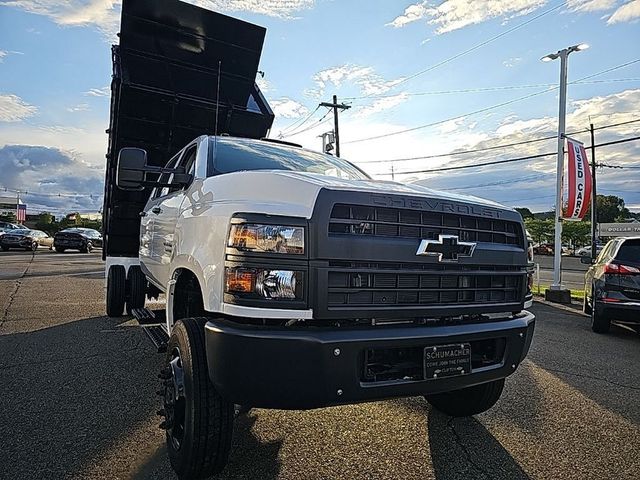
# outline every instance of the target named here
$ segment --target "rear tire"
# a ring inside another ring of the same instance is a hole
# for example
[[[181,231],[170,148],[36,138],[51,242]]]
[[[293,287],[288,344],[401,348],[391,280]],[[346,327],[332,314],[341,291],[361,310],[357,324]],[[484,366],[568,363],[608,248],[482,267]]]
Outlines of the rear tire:
[[[65,248],[59,247],[54,247],[56,252],[60,253],[64,253],[65,252]]]
[[[92,244],[91,242],[87,242],[80,250],[81,253],[91,253],[92,249]]]
[[[107,315],[110,317],[117,317],[122,316],[125,304],[126,292],[126,275],[124,265],[112,265],[109,269],[107,277],[106,310]]]
[[[591,325],[592,331],[596,333],[602,334],[609,333],[611,324],[611,319],[598,310],[596,302],[594,298],[591,310]]]
[[[128,298],[126,303],[127,305],[127,313],[131,315],[133,309],[138,308],[143,308],[145,304],[146,294],[146,278],[139,266],[135,265],[130,267],[128,272],[127,283]]]
[[[180,479],[197,479],[209,477],[222,471],[227,463],[232,440],[234,413],[234,405],[221,397],[214,387],[209,378],[205,345],[204,327],[207,318],[188,318],[179,321],[174,327],[168,344],[165,362],[161,376],[164,380],[164,407],[167,449],[172,467]],[[180,390],[179,385],[184,393],[176,396],[175,392]]]
[[[503,390],[505,380],[501,379],[495,381],[474,386],[458,390],[436,394],[426,395],[425,398],[433,407],[450,416],[455,417],[466,417],[481,413],[493,407],[500,397]]]
[[[3,251],[9,251],[9,247],[1,246],[3,247],[0,247],[2,250]]]
[[[33,242],[30,248],[26,250],[30,250],[34,252],[38,249],[38,244],[37,242]]]

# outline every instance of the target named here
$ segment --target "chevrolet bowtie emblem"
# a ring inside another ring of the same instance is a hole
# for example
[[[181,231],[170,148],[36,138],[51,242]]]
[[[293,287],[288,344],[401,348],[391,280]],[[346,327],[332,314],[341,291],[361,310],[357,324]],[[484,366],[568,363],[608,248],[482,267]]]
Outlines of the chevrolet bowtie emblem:
[[[458,241],[458,236],[454,235],[439,235],[439,240],[422,240],[415,255],[423,255],[438,256],[438,262],[457,262],[460,257],[471,257],[476,247],[476,243]]]

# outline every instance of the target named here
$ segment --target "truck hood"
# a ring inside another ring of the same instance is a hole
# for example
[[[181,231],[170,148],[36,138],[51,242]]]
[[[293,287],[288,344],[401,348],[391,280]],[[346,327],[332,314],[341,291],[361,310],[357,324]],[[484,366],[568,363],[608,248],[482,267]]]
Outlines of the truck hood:
[[[390,195],[401,195],[457,202],[486,207],[511,212],[515,210],[494,202],[472,196],[455,194],[438,191],[416,184],[404,184],[388,181],[364,180],[349,180],[319,174],[276,170],[258,170],[254,171],[242,171],[219,175],[196,181],[193,186],[194,194],[209,206],[225,204],[230,211],[263,213],[267,214],[295,216],[310,218],[314,209],[319,193],[323,190],[344,191]]]
[[[409,195],[485,205],[490,207],[508,210],[513,209],[496,202],[474,196],[457,194],[436,190],[416,184],[404,184],[392,181],[378,180],[352,180],[312,173],[275,170],[266,170],[253,172],[267,176],[277,176],[289,178],[295,181],[303,181],[321,188],[336,190],[354,191],[374,193]]]

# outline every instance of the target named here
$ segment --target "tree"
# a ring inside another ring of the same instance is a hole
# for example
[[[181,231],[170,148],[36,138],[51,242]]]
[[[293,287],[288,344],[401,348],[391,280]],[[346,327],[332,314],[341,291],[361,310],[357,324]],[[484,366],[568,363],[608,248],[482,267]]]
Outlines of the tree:
[[[599,223],[613,223],[619,221],[626,221],[631,215],[629,211],[625,206],[624,200],[620,197],[613,195],[596,195],[596,201],[597,215]],[[591,214],[591,209],[590,206],[584,218],[590,218]]]
[[[514,209],[519,212],[523,218],[523,219],[532,218],[534,217],[533,213],[531,212],[529,208],[523,207],[518,207]]]
[[[50,235],[54,235],[59,229],[59,225],[56,221],[54,216],[48,212],[40,212],[37,219],[35,227],[36,229],[44,231]]]
[[[554,224],[552,220],[540,220],[532,218],[525,219],[525,225],[527,230],[533,239],[535,243],[543,243],[553,237],[554,233]]]
[[[586,221],[564,221],[562,227],[562,239],[563,243],[570,243],[574,248],[577,246],[582,246],[590,243],[591,223]]]

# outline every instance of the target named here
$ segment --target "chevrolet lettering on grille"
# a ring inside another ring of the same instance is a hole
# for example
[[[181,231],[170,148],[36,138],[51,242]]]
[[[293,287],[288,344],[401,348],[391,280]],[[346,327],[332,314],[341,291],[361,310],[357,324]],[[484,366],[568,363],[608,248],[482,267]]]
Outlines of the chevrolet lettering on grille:
[[[476,243],[468,242],[459,242],[458,236],[454,235],[439,235],[439,240],[422,240],[415,255],[421,256],[423,255],[438,256],[438,262],[457,262],[460,257],[471,257],[476,247]]]

